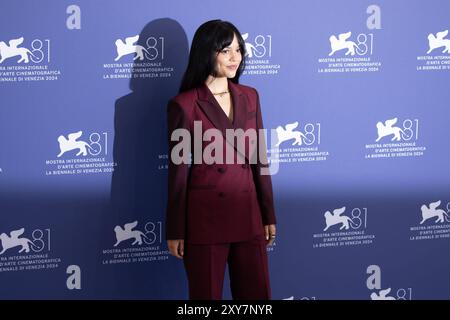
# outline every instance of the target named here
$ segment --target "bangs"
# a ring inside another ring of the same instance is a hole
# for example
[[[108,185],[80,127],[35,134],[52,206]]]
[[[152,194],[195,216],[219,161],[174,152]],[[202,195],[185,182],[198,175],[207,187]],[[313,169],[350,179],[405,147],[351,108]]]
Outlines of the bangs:
[[[232,43],[234,36],[235,33],[231,29],[227,28],[219,28],[217,31],[216,37],[215,38],[216,40],[214,44],[214,50],[218,52],[227,47]]]

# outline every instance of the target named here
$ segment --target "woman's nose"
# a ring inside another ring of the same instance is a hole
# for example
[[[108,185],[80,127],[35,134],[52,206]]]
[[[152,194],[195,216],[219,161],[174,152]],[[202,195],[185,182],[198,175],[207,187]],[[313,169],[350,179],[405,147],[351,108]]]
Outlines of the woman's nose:
[[[232,52],[231,55],[230,60],[232,61],[236,61],[240,58],[238,58],[240,53],[236,52]]]

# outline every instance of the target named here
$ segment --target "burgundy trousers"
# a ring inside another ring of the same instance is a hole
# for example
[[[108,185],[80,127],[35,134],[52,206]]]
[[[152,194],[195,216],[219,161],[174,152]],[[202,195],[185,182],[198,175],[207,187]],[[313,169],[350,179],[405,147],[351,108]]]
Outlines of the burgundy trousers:
[[[225,270],[227,262],[228,264],[230,283],[232,296],[234,300],[267,300],[271,299],[271,292],[269,280],[268,263],[265,237],[261,235],[250,241],[244,242],[225,243],[209,245],[200,245],[185,243],[184,257],[183,259],[188,278],[189,290],[189,298],[192,300],[218,300],[222,299],[222,294]]]

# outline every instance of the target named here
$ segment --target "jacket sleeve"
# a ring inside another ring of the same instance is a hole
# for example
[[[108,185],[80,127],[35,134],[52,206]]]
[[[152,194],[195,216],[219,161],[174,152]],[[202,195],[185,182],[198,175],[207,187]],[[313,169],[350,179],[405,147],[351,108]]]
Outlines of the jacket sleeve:
[[[264,225],[276,224],[276,221],[274,209],[273,194],[272,187],[271,176],[267,174],[261,174],[261,169],[266,168],[265,172],[268,170],[267,151],[264,135],[261,134],[261,140],[260,137],[260,129],[264,129],[263,125],[259,95],[255,89],[257,108],[256,114],[257,138],[257,156],[256,164],[251,164],[252,171],[262,216],[262,220]]]
[[[174,130],[182,128],[189,131],[189,122],[186,114],[184,110],[177,102],[170,100],[167,107],[168,135],[168,194],[168,200],[166,210],[166,239],[185,239],[186,217],[187,187],[189,168],[186,161],[184,161],[180,164],[175,164],[171,155],[172,151],[179,141],[171,141],[171,137]],[[183,158],[187,157],[183,154]]]

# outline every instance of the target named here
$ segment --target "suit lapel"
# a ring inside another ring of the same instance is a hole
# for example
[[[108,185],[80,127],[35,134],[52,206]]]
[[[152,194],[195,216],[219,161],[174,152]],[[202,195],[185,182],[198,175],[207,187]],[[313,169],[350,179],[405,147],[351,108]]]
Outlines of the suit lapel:
[[[232,96],[234,112],[234,118],[233,125],[235,129],[241,129],[245,130],[245,126],[247,111],[247,102],[245,96],[238,86],[232,82],[228,81],[230,91]]]
[[[233,100],[234,116],[233,123],[230,121],[211,92],[206,85],[203,85],[197,89],[198,95],[198,104],[207,117],[216,128],[221,131],[224,138],[237,149],[237,145],[230,139],[227,139],[226,133],[226,129],[241,129],[245,130],[245,126],[247,110],[247,102],[243,93],[237,85],[228,80],[228,87],[231,94],[232,102]]]
[[[240,128],[245,129],[247,106],[246,100],[244,95],[237,85],[229,81],[229,88],[233,102],[234,114],[233,124],[231,123],[215,98],[206,85],[197,88],[199,104],[202,110],[215,127],[221,131],[225,136],[225,129],[236,129]]]
[[[204,85],[197,89],[198,93],[198,99],[199,97],[198,103],[204,113],[214,126],[221,131],[225,137],[225,129],[232,129],[233,127],[218,103],[206,85]]]

